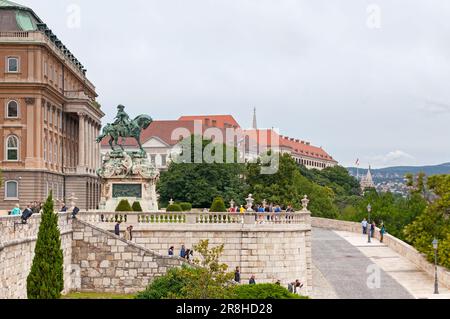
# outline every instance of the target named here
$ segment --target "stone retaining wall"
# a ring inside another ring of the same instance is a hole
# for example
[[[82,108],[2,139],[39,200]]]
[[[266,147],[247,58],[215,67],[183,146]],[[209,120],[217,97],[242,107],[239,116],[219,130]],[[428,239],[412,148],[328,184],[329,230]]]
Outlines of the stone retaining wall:
[[[27,299],[26,285],[26,281],[29,274],[34,256],[34,251],[41,219],[40,214],[29,219],[28,223],[24,225],[20,224],[20,217],[0,217],[0,299]],[[68,218],[68,214],[60,214],[58,222],[62,238],[61,242],[64,256],[64,292],[70,291],[71,286],[73,279],[71,264],[72,254],[72,221]]]
[[[238,265],[241,269],[241,278],[243,283],[247,283],[251,275],[255,275],[257,283],[274,283],[279,279],[284,286],[296,279],[301,280],[305,285],[301,293],[310,294],[312,287],[311,251],[311,226],[304,224],[275,224],[271,225],[225,224],[136,224],[134,228],[134,243],[163,255],[167,255],[169,247],[175,246],[175,255],[179,255],[180,247],[185,244],[186,249],[191,249],[202,240],[209,239],[211,247],[224,244],[224,253],[220,261],[226,263],[232,272]],[[107,223],[100,223],[96,225],[108,231],[113,231],[115,224]],[[128,224],[124,223],[120,228],[125,229]]]
[[[174,267],[181,267],[185,262],[180,258],[174,258],[163,256],[137,245],[130,243],[111,233],[81,221],[76,220],[73,224],[72,261],[72,268],[78,272],[80,280],[73,285],[72,291],[96,292],[119,293],[135,293],[144,290],[147,286],[154,278],[166,274],[167,270]]]
[[[417,251],[415,248],[393,236],[385,234],[383,242],[390,248],[416,265],[431,276],[435,277],[435,267],[433,263],[428,262],[424,255]],[[362,227],[360,223],[335,220],[320,218],[311,218],[312,227],[323,228],[356,233],[362,233]],[[450,271],[442,267],[438,267],[438,281],[450,289]],[[374,237],[379,240],[380,238],[380,229],[376,227],[376,231]]]

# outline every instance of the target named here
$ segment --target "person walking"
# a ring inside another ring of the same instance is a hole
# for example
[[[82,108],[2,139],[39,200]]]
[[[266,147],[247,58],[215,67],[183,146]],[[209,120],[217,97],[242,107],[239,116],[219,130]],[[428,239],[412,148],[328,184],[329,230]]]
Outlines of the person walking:
[[[186,254],[186,250],[185,245],[182,245],[179,256],[182,258],[185,258]]]
[[[361,224],[362,224],[363,234],[363,235],[367,235],[367,229],[368,223],[365,217],[364,219]]]
[[[168,255],[172,257],[174,256],[174,246],[171,246],[168,251]]]
[[[124,235],[124,239],[127,241],[131,241],[131,238],[130,227],[127,227],[125,232]]]
[[[237,266],[234,274],[234,281],[237,283],[241,283],[241,279],[240,268],[238,267]]]
[[[375,221],[374,220],[370,226],[370,235],[372,239],[374,236],[376,225]]]
[[[11,215],[14,216],[19,216],[23,213],[22,212],[20,208],[20,206],[21,205],[17,204],[16,205],[12,211],[11,210]]]
[[[256,279],[255,275],[252,275],[249,281],[250,286],[251,285],[255,285],[256,283]]]
[[[380,235],[380,242],[383,243],[384,237],[384,233],[385,235],[386,231],[384,223],[381,224]]]
[[[130,241],[134,240],[133,239],[133,226],[129,226]]]
[[[117,222],[115,226],[115,230],[114,232],[116,236],[120,236],[120,222]]]

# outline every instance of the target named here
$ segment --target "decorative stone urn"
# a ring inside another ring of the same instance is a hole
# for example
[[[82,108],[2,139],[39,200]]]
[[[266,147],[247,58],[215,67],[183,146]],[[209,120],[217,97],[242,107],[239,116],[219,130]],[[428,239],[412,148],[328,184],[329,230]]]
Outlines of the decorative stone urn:
[[[249,194],[248,198],[246,198],[247,206],[246,204],[247,212],[254,212],[252,208],[253,206],[254,201],[255,201],[252,194]]]

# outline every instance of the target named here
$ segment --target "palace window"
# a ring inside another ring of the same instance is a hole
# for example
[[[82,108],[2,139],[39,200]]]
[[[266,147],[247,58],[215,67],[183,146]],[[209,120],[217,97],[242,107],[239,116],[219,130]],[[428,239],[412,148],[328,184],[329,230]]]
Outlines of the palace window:
[[[5,184],[5,199],[9,199],[11,200],[18,199],[18,182],[14,181],[7,181]]]
[[[48,157],[48,162],[51,163],[52,163],[52,143],[50,140],[49,142],[48,146],[49,144]]]
[[[19,141],[17,137],[15,136],[10,136],[7,138],[6,147],[6,157],[8,161],[18,161],[19,159]]]
[[[44,139],[43,152],[44,150],[44,162],[48,161],[47,160],[47,141],[48,140]]]
[[[19,59],[16,57],[8,57],[7,62],[7,72],[12,73],[18,73],[19,71]]]
[[[161,164],[164,168],[166,166],[167,162],[167,155],[161,155]]]
[[[7,105],[7,118],[18,118],[19,109],[18,104],[16,101],[12,100],[13,101],[9,101]]]

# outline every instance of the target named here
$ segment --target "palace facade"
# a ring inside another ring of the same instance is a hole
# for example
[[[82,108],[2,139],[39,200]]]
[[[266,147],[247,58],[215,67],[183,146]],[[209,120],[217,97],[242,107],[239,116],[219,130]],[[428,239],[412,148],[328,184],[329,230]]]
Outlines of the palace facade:
[[[17,203],[22,207],[33,201],[42,202],[52,190],[55,202],[61,204],[74,194],[80,209],[94,209],[98,207],[100,187],[96,171],[100,166],[100,146],[94,142],[101,129],[101,119],[104,115],[96,101],[97,94],[94,85],[86,78],[86,69],[32,10],[9,1],[1,0],[0,5],[0,106],[0,156],[2,176],[0,191],[0,211],[11,210]]]

